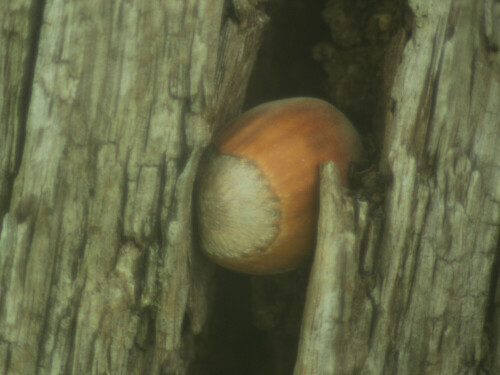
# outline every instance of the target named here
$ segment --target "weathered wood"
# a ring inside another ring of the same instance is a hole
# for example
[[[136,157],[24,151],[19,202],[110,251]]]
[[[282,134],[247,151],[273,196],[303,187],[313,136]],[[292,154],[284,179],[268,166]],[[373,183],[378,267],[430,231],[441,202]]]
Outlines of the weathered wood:
[[[371,264],[356,269],[353,205],[332,190],[320,209],[332,211],[330,226],[339,218],[339,235],[326,231],[324,225],[327,221],[322,212],[317,253],[312,273],[302,331],[301,347],[296,373],[348,374],[353,373],[380,374],[456,374],[499,373],[500,321],[498,303],[500,204],[500,85],[498,44],[498,5],[490,1],[443,1],[414,0],[409,2],[415,17],[411,37],[406,44],[392,90],[392,102],[387,111],[386,134],[380,169],[393,180],[386,192],[385,219],[380,243],[375,249]],[[365,295],[357,312],[366,319],[351,326],[346,318],[352,310],[350,284],[361,286]],[[325,184],[332,185],[327,177]]]
[[[43,22],[26,126],[26,137],[19,173],[13,177],[10,160],[7,167],[13,182],[0,238],[0,368],[7,374],[126,374],[185,373],[197,347],[190,344],[193,336],[203,330],[207,318],[211,265],[193,254],[191,212],[191,193],[198,162],[203,148],[209,141],[211,132],[219,123],[239,110],[266,19],[247,0],[234,4],[240,19],[228,19],[224,1],[173,0],[160,2],[124,1],[113,2],[48,0],[38,22]],[[19,44],[20,54],[7,56],[11,65],[19,64],[27,53],[25,42]],[[10,131],[19,133],[19,120],[10,115],[1,117]],[[23,38],[29,21],[28,12],[19,12]],[[13,87],[22,79],[17,72],[2,86]],[[8,32],[15,33],[18,24],[2,23]],[[27,2],[11,2],[10,7],[27,8]],[[14,147],[16,136],[1,141]]]
[[[37,36],[40,26],[40,18],[36,16],[41,10],[41,3],[33,0],[0,1],[0,24],[2,28],[0,34],[0,169],[0,216],[7,210],[14,177],[19,167],[27,115],[27,106],[29,102],[34,65],[36,58]]]
[[[321,169],[320,209],[318,229],[318,242],[311,272],[303,318],[295,375],[318,374],[357,373],[360,369],[355,365],[366,355],[368,348],[371,318],[374,312],[370,300],[366,299],[359,268],[364,259],[360,255],[361,244],[369,231],[367,219],[368,203],[357,203],[355,199],[346,195],[346,191],[341,185],[337,170],[332,163],[327,163]],[[358,350],[350,350],[355,343]],[[371,243],[375,242],[373,238],[369,238]]]
[[[2,33],[0,37],[0,216],[0,367],[6,374],[185,373],[195,359],[199,333],[203,333],[209,313],[213,267],[194,251],[191,212],[191,193],[199,158],[214,129],[239,111],[266,18],[258,9],[259,0],[217,1],[112,2],[49,0],[42,2],[17,0],[0,2]],[[312,271],[296,373],[437,374],[500,373],[500,243],[500,53],[500,7],[496,1],[447,1],[410,0],[415,22],[398,68],[387,113],[385,144],[380,167],[392,182],[386,192],[384,225],[372,215],[366,204],[340,194],[329,174],[325,174],[318,255]]]
[[[366,364],[373,374],[393,373],[404,374],[417,372],[438,374],[477,373],[484,367],[491,348],[487,346],[486,313],[491,303],[495,259],[498,255],[498,245],[500,217],[500,82],[498,74],[489,62],[491,52],[484,43],[484,11],[489,2],[447,1],[438,3],[427,1],[409,1],[415,15],[415,25],[411,39],[407,42],[392,92],[394,110],[388,119],[382,167],[393,175],[393,183],[387,193],[386,220],[377,270],[382,276],[379,292],[372,294],[379,311],[373,330],[374,338]],[[490,373],[499,372],[491,366]]]

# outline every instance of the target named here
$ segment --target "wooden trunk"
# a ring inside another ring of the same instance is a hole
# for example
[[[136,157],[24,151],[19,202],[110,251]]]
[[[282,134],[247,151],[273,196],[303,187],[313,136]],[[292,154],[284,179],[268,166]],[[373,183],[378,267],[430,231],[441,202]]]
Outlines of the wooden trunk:
[[[318,1],[296,0],[192,0],[134,1],[0,0],[0,325],[0,368],[3,374],[291,374],[500,374],[500,4],[492,0],[469,1],[387,0],[375,5],[339,0]],[[311,267],[276,277],[239,276],[219,269],[201,254],[192,213],[192,195],[199,161],[215,130],[247,106],[281,96],[324,96],[346,112],[363,135],[367,152],[366,170],[355,173],[355,192],[338,188],[336,170],[330,163],[322,168],[321,204],[316,256]],[[325,19],[324,32],[312,42],[313,31],[297,22],[312,12]],[[299,44],[316,60],[316,66],[299,60]],[[293,53],[284,59],[275,49],[288,47]],[[315,72],[322,65],[327,73],[321,82]]]

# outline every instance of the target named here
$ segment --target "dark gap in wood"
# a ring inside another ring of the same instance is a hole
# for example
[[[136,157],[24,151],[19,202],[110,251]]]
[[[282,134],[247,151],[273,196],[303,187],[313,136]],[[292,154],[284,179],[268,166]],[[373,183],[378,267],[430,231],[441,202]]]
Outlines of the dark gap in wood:
[[[216,299],[207,341],[210,353],[204,361],[206,364],[204,374],[237,374],[244,375],[291,374],[295,361],[307,277],[299,272],[285,275],[255,277],[239,274],[218,268]],[[313,48],[315,44],[329,40],[330,32],[322,17],[326,0],[279,0],[265,4],[264,10],[270,15],[271,21],[265,34],[249,84],[244,110],[270,100],[298,96],[310,96],[329,100],[325,89],[326,75],[321,63],[313,58]],[[235,18],[233,6],[228,6],[226,16]]]
[[[299,96],[310,96],[324,99],[334,104],[349,117],[365,139],[369,163],[376,170],[383,137],[372,135],[383,128],[386,104],[385,98],[392,82],[384,80],[396,69],[383,70],[388,60],[399,60],[397,42],[393,55],[386,57],[396,34],[401,31],[406,15],[407,4],[399,0],[385,0],[381,2],[341,0],[277,0],[266,4],[271,21],[265,34],[249,84],[244,110],[267,101]],[[205,374],[265,374],[287,375],[292,373],[295,364],[308,272],[306,268],[285,275],[257,277],[241,275],[221,269],[217,271],[217,294],[211,327],[207,339],[209,352],[205,360]],[[226,10],[226,17],[236,17],[230,1]],[[336,20],[344,22],[345,27],[339,27]],[[339,20],[337,9],[344,12]],[[400,38],[407,34],[401,32]]]
[[[270,373],[262,369],[271,361],[267,348],[265,332],[257,329],[253,326],[251,293],[249,276],[218,268],[216,277],[217,287],[215,306],[213,313],[212,323],[209,329],[210,352],[206,359],[205,374],[229,375],[234,374],[248,375],[257,374],[266,374]]]
[[[329,100],[325,89],[326,75],[321,63],[313,58],[313,48],[315,44],[330,40],[330,32],[321,15],[325,7],[325,0],[306,1],[302,0],[295,0],[291,1],[278,1],[274,8],[270,10],[271,20],[268,30],[262,43],[252,75],[250,79],[244,110],[267,101],[297,96],[310,96]]]

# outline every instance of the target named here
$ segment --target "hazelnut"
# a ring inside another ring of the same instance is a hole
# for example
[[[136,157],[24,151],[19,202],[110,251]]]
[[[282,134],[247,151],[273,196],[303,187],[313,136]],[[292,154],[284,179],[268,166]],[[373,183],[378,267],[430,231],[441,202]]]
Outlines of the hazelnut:
[[[332,159],[339,171],[342,183],[346,186],[349,164],[361,158],[361,144],[357,132],[345,116],[332,105],[322,100],[311,98],[293,98],[270,102],[256,107],[246,112],[217,134],[214,141],[216,150],[210,150],[201,166],[196,195],[198,224],[202,249],[210,259],[223,266],[238,271],[253,274],[271,274],[283,272],[296,268],[313,251],[315,243],[319,188],[319,164]]]

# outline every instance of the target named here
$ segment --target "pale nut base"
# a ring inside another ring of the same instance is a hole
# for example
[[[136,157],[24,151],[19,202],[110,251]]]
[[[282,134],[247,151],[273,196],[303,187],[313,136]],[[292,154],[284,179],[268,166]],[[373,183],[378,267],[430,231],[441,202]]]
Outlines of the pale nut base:
[[[226,266],[233,264],[244,264],[244,258],[254,256],[266,251],[273,242],[279,233],[280,211],[280,201],[272,190],[266,177],[255,163],[243,157],[238,157],[214,152],[208,159],[207,163],[203,168],[199,182],[198,199],[198,221],[203,251],[216,262]]]

